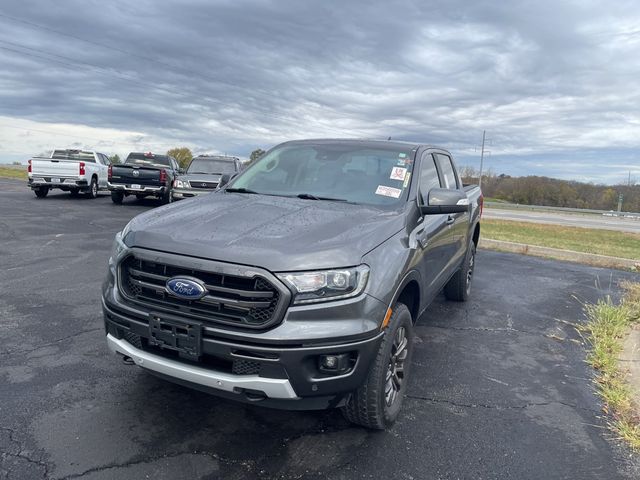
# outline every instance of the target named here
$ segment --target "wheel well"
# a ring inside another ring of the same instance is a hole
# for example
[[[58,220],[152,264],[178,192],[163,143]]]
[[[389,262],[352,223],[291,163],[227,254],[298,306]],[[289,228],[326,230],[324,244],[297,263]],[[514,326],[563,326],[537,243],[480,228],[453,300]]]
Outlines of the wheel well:
[[[406,305],[412,315],[412,319],[415,324],[419,313],[420,303],[420,293],[418,283],[414,280],[412,280],[404,287],[402,291],[397,300],[397,302],[400,302]]]
[[[93,173],[91,178],[96,180],[97,181],[98,181],[97,174]]]
[[[472,239],[476,247],[478,246],[479,237],[480,233],[480,224],[478,223],[475,228]]]

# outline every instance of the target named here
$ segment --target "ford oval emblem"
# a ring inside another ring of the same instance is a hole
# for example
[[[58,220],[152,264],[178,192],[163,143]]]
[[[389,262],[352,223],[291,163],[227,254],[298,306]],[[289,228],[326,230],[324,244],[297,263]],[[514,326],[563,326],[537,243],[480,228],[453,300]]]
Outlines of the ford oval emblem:
[[[203,297],[207,291],[204,285],[196,279],[185,277],[172,277],[166,281],[166,291],[170,294],[176,297],[191,300],[197,300]]]

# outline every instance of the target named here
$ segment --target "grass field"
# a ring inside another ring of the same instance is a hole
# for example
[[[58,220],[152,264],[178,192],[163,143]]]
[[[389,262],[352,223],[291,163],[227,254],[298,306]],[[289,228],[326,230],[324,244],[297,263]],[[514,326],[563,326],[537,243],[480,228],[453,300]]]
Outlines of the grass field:
[[[481,235],[485,238],[567,250],[640,260],[640,235],[631,233],[608,230],[582,228],[509,221],[484,219],[481,226]]]
[[[11,178],[22,179],[26,180],[27,178],[26,166],[18,166],[0,165],[0,177],[5,178]]]
[[[623,349],[623,342],[630,329],[640,321],[640,283],[624,283],[623,287],[626,293],[622,301],[617,305],[609,298],[592,305],[584,306],[589,323],[577,327],[591,348],[586,360],[597,370],[596,388],[604,403],[604,411],[610,414],[610,427],[636,451],[640,451],[640,398],[636,398],[632,388],[628,385],[626,368],[620,364],[618,359]]]

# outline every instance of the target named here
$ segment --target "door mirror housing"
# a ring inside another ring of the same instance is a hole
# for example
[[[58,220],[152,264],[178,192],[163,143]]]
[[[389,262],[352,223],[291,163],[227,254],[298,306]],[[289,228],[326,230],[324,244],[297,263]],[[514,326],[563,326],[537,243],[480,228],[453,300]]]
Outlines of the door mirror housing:
[[[419,203],[419,209],[423,215],[462,213],[468,211],[469,207],[469,201],[465,191],[440,188],[433,188],[428,193],[426,205]]]
[[[230,182],[237,174],[238,173],[232,173],[234,174],[228,173],[224,173],[221,177],[218,184],[218,188],[220,188],[224,186]]]

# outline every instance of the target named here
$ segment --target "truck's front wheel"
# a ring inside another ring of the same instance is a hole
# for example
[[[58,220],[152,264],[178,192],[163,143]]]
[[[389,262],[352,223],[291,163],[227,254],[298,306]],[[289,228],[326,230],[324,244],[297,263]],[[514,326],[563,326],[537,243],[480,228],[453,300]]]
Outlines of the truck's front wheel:
[[[351,422],[368,428],[381,430],[391,426],[398,416],[403,402],[403,398],[407,387],[408,376],[413,348],[413,325],[411,315],[407,307],[399,302],[395,306],[375,360],[366,381],[351,397],[347,403],[342,409],[344,416]]]
[[[122,204],[124,196],[124,193],[119,191],[112,191],[111,194],[111,198],[113,203],[118,205]]]

